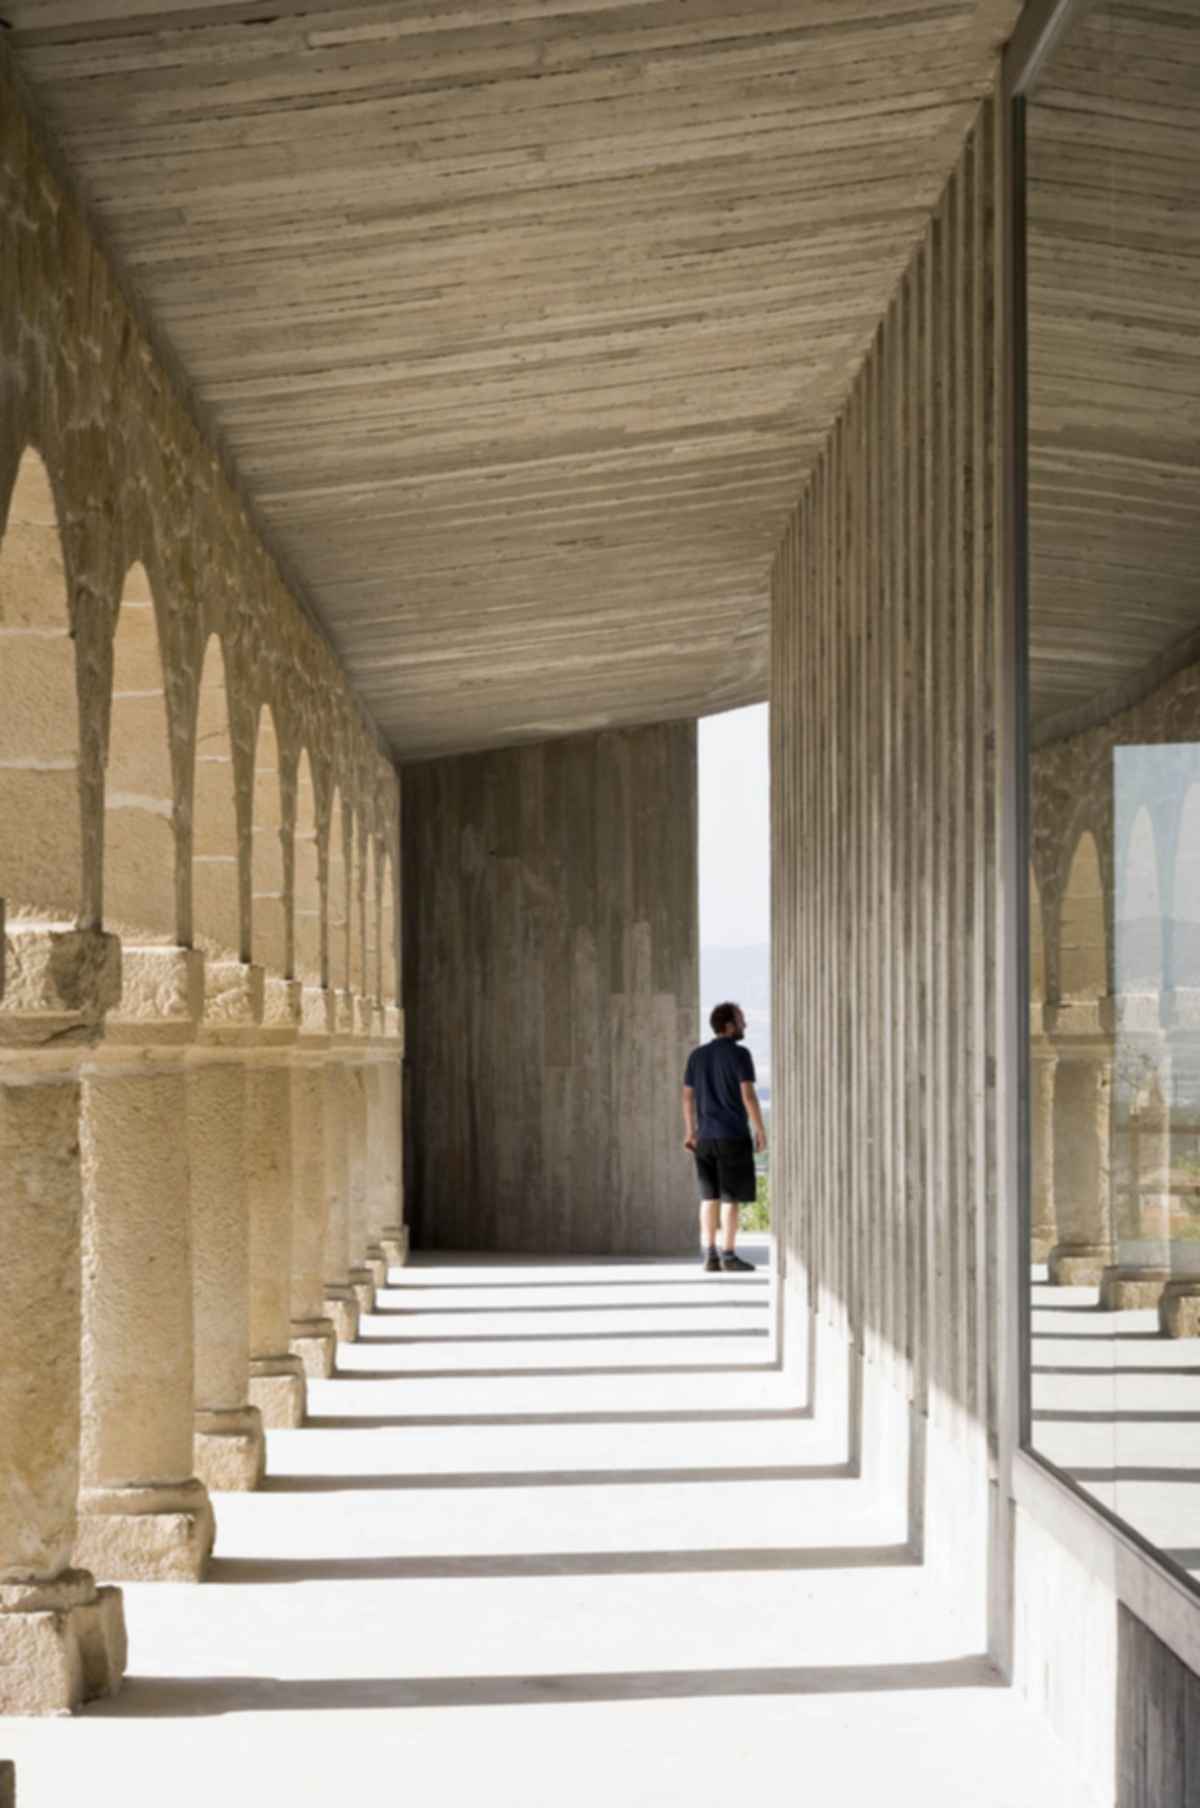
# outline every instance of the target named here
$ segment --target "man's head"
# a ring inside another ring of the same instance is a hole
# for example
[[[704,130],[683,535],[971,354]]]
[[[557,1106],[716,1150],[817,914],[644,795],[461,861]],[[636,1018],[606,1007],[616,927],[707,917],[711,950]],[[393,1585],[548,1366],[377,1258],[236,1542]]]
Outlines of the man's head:
[[[732,1002],[723,1002],[714,1007],[710,1015],[710,1024],[715,1036],[743,1040],[745,1035],[746,1021],[740,1006]]]

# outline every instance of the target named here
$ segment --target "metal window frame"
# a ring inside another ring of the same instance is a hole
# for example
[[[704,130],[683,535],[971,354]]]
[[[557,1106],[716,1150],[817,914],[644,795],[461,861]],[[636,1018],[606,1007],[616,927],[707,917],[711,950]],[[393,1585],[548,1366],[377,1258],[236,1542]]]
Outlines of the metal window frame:
[[[1001,1194],[1017,1207],[1007,1213],[1006,1283],[1014,1290],[1015,1309],[1003,1309],[1002,1355],[1011,1406],[1002,1435],[1014,1497],[1032,1504],[1053,1491],[1066,1520],[1082,1510],[1099,1536],[1109,1535],[1108,1565],[1115,1591],[1185,1663],[1197,1668],[1200,1634],[1195,1615],[1200,1602],[1200,1582],[1128,1522],[1090,1494],[1033,1445],[1031,1406],[1031,1303],[1028,1283],[1031,1243],[1029,1004],[1030,942],[1028,879],[1030,856],[1028,681],[1029,666],[1028,375],[1025,118],[1027,98],[1060,41],[1097,0],[1029,0],[1003,56],[1001,76],[1007,175],[1003,228],[1004,295],[1007,323],[1005,498],[1008,581],[1003,610],[1004,656],[997,697],[1000,730],[1008,755],[1002,779],[1007,835],[1001,858],[1006,874],[1002,947],[1009,998],[1003,1025],[1008,1044],[1002,1150],[1010,1183]],[[1001,1661],[1011,1655],[1011,1623]]]

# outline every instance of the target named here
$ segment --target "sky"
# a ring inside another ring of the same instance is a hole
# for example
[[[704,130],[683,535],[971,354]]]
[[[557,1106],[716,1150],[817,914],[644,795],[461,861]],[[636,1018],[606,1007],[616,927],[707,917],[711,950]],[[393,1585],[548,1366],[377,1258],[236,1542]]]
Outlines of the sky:
[[[763,704],[699,720],[699,824],[700,936],[702,946],[737,946],[769,942],[770,875],[768,706]]]

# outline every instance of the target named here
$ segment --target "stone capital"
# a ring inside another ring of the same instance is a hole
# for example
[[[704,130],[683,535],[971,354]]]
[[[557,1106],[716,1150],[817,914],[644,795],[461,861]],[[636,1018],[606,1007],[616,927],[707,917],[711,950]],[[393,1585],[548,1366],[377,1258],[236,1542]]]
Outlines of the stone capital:
[[[332,989],[304,984],[301,990],[301,1018],[299,1036],[300,1046],[318,1049],[325,1047],[334,1033],[336,1021],[336,996]]]
[[[96,1040],[106,1013],[117,1003],[122,987],[122,949],[118,938],[102,930],[10,921],[5,934],[5,987],[0,1006],[0,1046],[35,1048],[40,1044],[87,1043]]]
[[[222,1046],[250,1043],[258,1039],[263,1018],[265,975],[263,968],[253,963],[229,960],[208,960],[205,967],[205,997],[200,1039],[204,1044]]]
[[[204,956],[198,950],[173,945],[125,946],[122,951],[122,984],[119,1004],[107,1016],[105,1041],[117,1045],[181,1045],[193,1041],[204,1010]]]

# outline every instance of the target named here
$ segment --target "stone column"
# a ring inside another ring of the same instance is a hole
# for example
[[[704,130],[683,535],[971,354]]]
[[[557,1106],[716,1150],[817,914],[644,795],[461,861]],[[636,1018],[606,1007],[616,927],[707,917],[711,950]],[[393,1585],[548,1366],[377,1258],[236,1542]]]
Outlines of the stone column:
[[[324,1070],[325,1102],[325,1177],[327,1210],[323,1256],[324,1312],[333,1320],[339,1342],[356,1342],[359,1328],[359,1302],[349,1279],[350,1185],[348,1093],[343,1052],[346,1041],[344,1027],[334,1039]],[[344,1014],[339,1012],[339,1024],[344,1024]]]
[[[409,1242],[405,1215],[403,1161],[403,1089],[404,1013],[397,1006],[387,1005],[383,1011],[383,1040],[388,1050],[388,1057],[382,1064],[381,1110],[384,1129],[383,1184],[388,1203],[380,1240],[387,1262],[392,1266],[401,1266],[407,1261]]]
[[[205,1013],[196,1045],[189,1053],[187,1126],[192,1221],[195,1358],[195,1471],[211,1490],[248,1491],[259,1487],[265,1472],[265,1442],[259,1409],[249,1403],[250,1319],[250,1235],[245,1163],[246,1073],[263,1015],[263,972],[261,967],[234,961],[217,961],[207,964]]]
[[[323,988],[305,986],[302,990],[301,1026],[292,1060],[291,1087],[292,1115],[292,1225],[290,1350],[299,1358],[308,1378],[328,1378],[334,1373],[336,1345],[335,1323],[324,1312],[324,1247],[327,1210],[325,1139],[325,1068],[332,1030],[332,993]]]
[[[6,939],[0,904],[0,1379],[0,1714],[69,1713],[87,1699],[117,1693],[126,1664],[125,1632],[121,1591],[97,1586],[89,1570],[72,1568],[80,1455],[81,1247],[80,1062],[120,987],[119,943],[102,933],[13,924]]]
[[[367,1118],[367,1157],[366,1190],[367,1239],[365,1262],[377,1290],[387,1285],[387,1261],[381,1242],[384,1225],[390,1221],[386,1177],[385,1129],[382,1106],[384,1085],[379,1040],[382,1021],[381,1012],[373,1013],[370,1055],[363,1070]]]
[[[1057,1054],[1054,1127],[1054,1190],[1058,1240],[1048,1256],[1048,1280],[1059,1285],[1099,1285],[1113,1257],[1110,1181],[1111,1100],[1114,1050],[1111,999],[1071,1003],[1046,1009],[1047,1026]]]
[[[293,1139],[291,1050],[300,1027],[301,983],[267,977],[264,990],[264,1021],[259,1045],[246,1071],[245,1168],[250,1240],[250,1366],[249,1397],[268,1429],[300,1427],[306,1411],[306,1382],[302,1360],[290,1350],[292,1238]]]
[[[1161,1333],[1171,1338],[1200,1337],[1200,1245],[1193,1239],[1174,1237],[1170,1214],[1173,1201],[1170,1190],[1172,1176],[1168,1165],[1166,1189],[1169,1276],[1159,1300],[1159,1322]],[[1172,995],[1167,1020],[1174,1069],[1180,1076],[1181,1090],[1194,1098],[1200,1078],[1200,987],[1178,987]]]
[[[206,1570],[215,1534],[207,1489],[193,1473],[193,1321],[186,1055],[203,1011],[203,955],[180,947],[124,948],[122,998],[83,1074],[83,1430],[78,1559],[110,1578],[198,1580]]]
[[[1116,1224],[1116,1261],[1102,1275],[1100,1304],[1109,1310],[1156,1308],[1170,1277],[1170,1160],[1172,1093],[1171,1060],[1161,1026],[1159,995],[1121,998],[1119,1049],[1121,1072],[1131,1077],[1121,1086],[1128,1099],[1124,1189],[1114,1188],[1114,1213]]]
[[[1054,1200],[1054,1106],[1057,1057],[1053,1044],[1041,1031],[1042,1008],[1035,1004],[1031,1010],[1030,1080],[1031,1238],[1030,1258],[1033,1263],[1045,1262],[1058,1240]]]
[[[375,1307],[375,1275],[367,1261],[369,1240],[369,1183],[371,1156],[367,1071],[369,1055],[370,1002],[360,996],[347,994],[352,1025],[351,1042],[344,1065],[346,1094],[348,1209],[350,1280],[361,1313],[371,1313]]]

